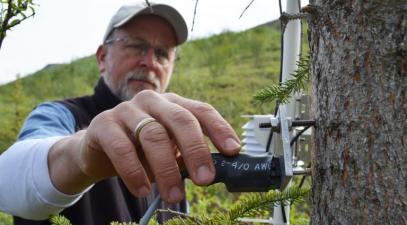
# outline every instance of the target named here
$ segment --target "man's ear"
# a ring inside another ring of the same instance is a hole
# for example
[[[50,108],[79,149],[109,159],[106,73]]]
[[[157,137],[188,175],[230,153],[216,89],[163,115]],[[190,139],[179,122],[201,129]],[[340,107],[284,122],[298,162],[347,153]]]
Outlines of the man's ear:
[[[104,45],[100,45],[97,50],[96,53],[96,57],[98,65],[99,71],[101,73],[103,73],[105,70],[106,63],[107,47]]]

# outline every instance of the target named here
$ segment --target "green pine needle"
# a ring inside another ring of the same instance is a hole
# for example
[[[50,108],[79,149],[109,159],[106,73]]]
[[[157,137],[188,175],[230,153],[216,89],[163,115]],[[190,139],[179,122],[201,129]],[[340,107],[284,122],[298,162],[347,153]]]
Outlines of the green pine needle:
[[[61,215],[51,215],[49,219],[50,223],[53,225],[72,225],[70,221],[65,217]]]
[[[238,220],[243,217],[252,217],[265,216],[267,212],[274,205],[283,203],[288,204],[292,204],[301,200],[309,194],[309,190],[307,190],[296,188],[292,188],[281,192],[274,190],[272,190],[266,193],[254,193],[242,194],[237,202],[232,205],[226,213],[219,212],[210,217],[199,215],[201,216],[194,216],[181,213],[170,210],[166,210],[167,213],[171,213],[176,217],[164,223],[166,225],[227,225],[244,224]],[[68,219],[60,215],[51,216],[49,220],[52,225],[72,225]],[[129,222],[131,223],[125,223],[113,222],[109,225],[136,225],[137,223]],[[154,220],[148,224],[158,224]]]
[[[239,218],[244,217],[254,217],[258,215],[264,215],[264,211],[270,210],[270,205],[274,205],[279,204],[282,202],[286,202],[292,204],[302,199],[309,194],[310,191],[296,188],[292,188],[281,192],[273,190],[266,193],[251,193],[243,195],[241,197],[231,208],[229,211],[228,219],[230,222],[230,224],[237,224]]]
[[[301,57],[297,64],[297,70],[292,74],[294,78],[286,81],[281,86],[273,84],[261,90],[253,97],[255,101],[262,103],[276,101],[278,104],[283,103],[281,104],[287,103],[292,95],[301,91],[305,89],[305,84],[309,79],[309,60],[310,56],[309,55],[305,57]]]
[[[284,202],[287,204],[292,204],[301,200],[309,194],[309,190],[307,190],[296,188],[292,188],[281,192],[273,190],[266,193],[256,193],[242,194],[237,202],[229,209],[227,213],[215,213],[212,217],[198,216],[180,216],[166,222],[165,225],[229,225],[244,224],[238,220],[243,217],[250,217],[265,216],[272,206]]]
[[[131,222],[127,223],[125,222],[121,223],[116,221],[112,222],[111,221],[110,225],[137,225],[137,223]]]

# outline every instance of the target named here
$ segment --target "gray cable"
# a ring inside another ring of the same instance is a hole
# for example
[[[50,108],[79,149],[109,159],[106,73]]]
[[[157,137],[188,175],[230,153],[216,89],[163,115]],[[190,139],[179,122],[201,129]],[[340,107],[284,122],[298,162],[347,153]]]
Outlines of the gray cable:
[[[154,200],[147,210],[143,217],[140,220],[140,221],[139,225],[148,225],[149,220],[150,220],[158,206],[161,200],[160,195],[158,195]]]

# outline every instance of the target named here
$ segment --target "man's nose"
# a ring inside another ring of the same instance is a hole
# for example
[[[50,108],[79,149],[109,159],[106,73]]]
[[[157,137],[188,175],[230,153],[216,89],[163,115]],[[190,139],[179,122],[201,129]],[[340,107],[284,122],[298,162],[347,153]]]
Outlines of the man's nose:
[[[146,52],[143,57],[141,63],[141,65],[149,69],[155,68],[154,67],[155,60],[154,49],[150,47]]]

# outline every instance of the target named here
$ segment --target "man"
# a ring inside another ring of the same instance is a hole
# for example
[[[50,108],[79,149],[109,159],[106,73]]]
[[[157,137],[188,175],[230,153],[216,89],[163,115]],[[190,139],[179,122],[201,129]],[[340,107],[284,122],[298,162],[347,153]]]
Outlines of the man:
[[[100,225],[107,224],[111,221],[138,221],[145,211],[154,193],[154,182],[162,199],[169,203],[181,203],[185,196],[180,171],[185,167],[194,183],[200,185],[210,184],[214,177],[214,169],[208,147],[203,139],[205,133],[221,152],[227,155],[237,154],[240,147],[238,137],[229,124],[208,104],[184,98],[174,94],[164,92],[168,85],[173,69],[177,46],[187,40],[187,29],[184,19],[174,8],[166,5],[152,5],[151,7],[135,6],[123,6],[113,17],[107,29],[102,45],[97,49],[96,56],[101,77],[95,89],[94,95],[54,102],[45,103],[37,107],[26,120],[17,142],[0,157],[0,177],[11,176],[11,181],[0,181],[0,208],[15,215],[15,224],[49,224],[44,220],[51,214],[55,214],[61,211],[75,225]],[[185,204],[172,204],[177,210],[185,210]]]

